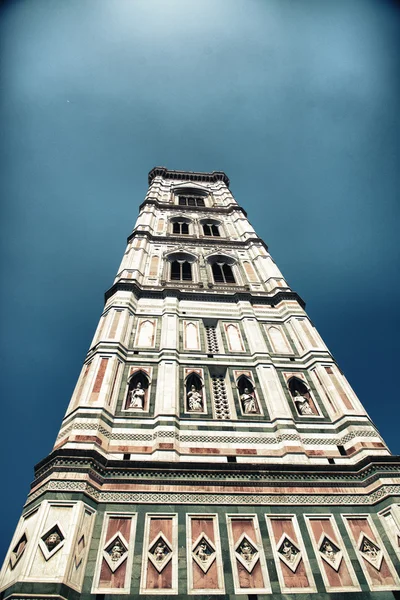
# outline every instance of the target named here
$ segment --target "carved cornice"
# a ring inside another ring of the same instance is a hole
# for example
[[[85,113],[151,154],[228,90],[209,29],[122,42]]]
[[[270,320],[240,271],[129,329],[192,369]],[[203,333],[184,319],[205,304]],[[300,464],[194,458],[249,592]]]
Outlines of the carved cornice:
[[[220,246],[218,245],[243,248],[248,246],[252,243],[257,243],[262,246],[268,251],[268,247],[262,239],[256,236],[243,240],[236,240],[220,237],[215,238],[211,236],[193,237],[190,235],[182,235],[169,233],[164,236],[155,235],[149,231],[136,229],[127,237],[127,244],[135,237],[144,237],[159,244],[162,243],[182,243],[200,246],[209,245]]]
[[[149,196],[139,205],[139,210],[140,212],[145,205],[152,205],[159,209],[166,210],[197,212],[199,213],[204,212],[215,214],[221,214],[228,215],[233,212],[238,211],[243,213],[247,218],[247,213],[244,208],[243,208],[237,204],[232,204],[228,206],[209,207],[209,206],[198,207],[194,206],[183,206],[171,203],[162,203],[157,199]]]
[[[379,479],[400,477],[400,456],[384,456],[366,457],[355,465],[308,465],[233,463],[171,463],[157,462],[151,463],[126,460],[109,460],[94,450],[66,449],[61,448],[53,452],[35,467],[35,480],[30,487],[34,488],[53,473],[77,473],[89,475],[91,479],[101,485],[110,481],[114,484],[135,481],[152,485],[183,485],[214,486],[218,484],[228,486],[246,485],[260,487],[267,484],[277,487],[286,487],[291,484],[297,488],[314,486],[327,487],[346,486],[365,488]]]
[[[170,170],[165,167],[156,166],[148,173],[148,182],[150,186],[156,176],[160,176],[165,179],[179,180],[186,181],[207,182],[214,183],[218,181],[223,181],[228,188],[230,184],[229,179],[225,173],[221,171],[205,172],[198,172],[184,171]]]
[[[200,284],[197,284],[198,292],[192,291],[188,292],[175,288],[170,287],[157,290],[153,289],[149,290],[141,287],[136,283],[129,280],[120,280],[105,292],[105,303],[118,291],[129,291],[135,294],[138,299],[142,298],[161,299],[168,297],[174,297],[180,300],[195,301],[225,302],[236,303],[239,301],[247,301],[251,303],[263,304],[271,306],[275,306],[284,300],[296,300],[304,310],[306,304],[301,297],[295,292],[289,291],[280,291],[272,296],[267,296],[263,294],[258,295],[253,292],[236,291],[230,287],[225,286],[223,291],[219,292],[222,286],[213,285],[213,293],[208,290],[200,291],[202,288]],[[232,293],[228,296],[225,292],[227,291]]]

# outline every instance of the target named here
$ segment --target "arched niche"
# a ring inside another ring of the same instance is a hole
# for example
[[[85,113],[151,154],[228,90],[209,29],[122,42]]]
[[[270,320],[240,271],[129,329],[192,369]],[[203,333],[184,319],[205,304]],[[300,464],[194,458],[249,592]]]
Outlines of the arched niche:
[[[148,397],[150,381],[148,376],[143,370],[138,370],[129,378],[127,398],[126,399],[126,409],[147,410],[148,404]]]
[[[288,382],[288,387],[292,397],[295,406],[297,411],[300,416],[319,416],[319,414],[312,397],[309,389],[305,383],[300,379],[296,377],[291,377]]]
[[[196,412],[200,413],[204,412],[204,402],[203,383],[201,377],[197,373],[191,372],[187,377],[185,383],[185,392],[186,412],[196,413]]]
[[[250,378],[243,374],[237,379],[236,384],[238,389],[241,407],[243,414],[261,414],[261,413],[258,401],[256,397],[254,385]]]

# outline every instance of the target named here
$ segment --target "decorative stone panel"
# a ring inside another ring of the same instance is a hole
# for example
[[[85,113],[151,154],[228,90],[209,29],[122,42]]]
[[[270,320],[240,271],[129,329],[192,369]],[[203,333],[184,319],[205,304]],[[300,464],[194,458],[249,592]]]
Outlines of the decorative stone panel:
[[[299,527],[295,515],[266,515],[266,519],[270,537],[274,558],[282,593],[310,593],[316,591],[314,580],[311,570]]]
[[[235,594],[262,594],[271,593],[271,589],[260,532],[257,516],[248,514],[238,515],[227,514],[227,520],[229,544],[235,590]]]
[[[131,581],[132,563],[134,548],[136,528],[136,513],[105,513],[99,547],[95,572],[93,580],[92,593],[112,594],[113,593],[129,593]]]
[[[210,514],[186,514],[187,557],[188,589],[188,594],[221,594],[225,593],[222,561],[218,523],[218,516]]]
[[[357,579],[346,549],[333,515],[305,515],[306,522],[313,546],[327,592],[343,592],[358,591],[361,589]]]
[[[357,515],[351,514],[342,516],[342,517],[369,586],[372,591],[387,590],[400,590],[400,581],[381,539],[372,521],[370,515]]]
[[[177,514],[147,514],[146,516],[142,560],[142,564],[140,590],[140,594],[177,594],[178,590],[178,558],[177,535]]]

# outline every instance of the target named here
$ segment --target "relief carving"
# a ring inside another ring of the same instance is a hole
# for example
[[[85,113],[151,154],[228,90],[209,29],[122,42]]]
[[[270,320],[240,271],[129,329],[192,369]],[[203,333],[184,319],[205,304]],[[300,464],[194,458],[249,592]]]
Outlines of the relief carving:
[[[125,560],[128,554],[128,542],[124,538],[120,532],[117,532],[107,543],[103,551],[103,556],[106,561],[112,572],[115,572]]]
[[[192,556],[196,563],[197,563],[204,573],[206,573],[214,561],[216,557],[216,551],[214,545],[208,537],[203,533],[194,543],[192,547]]]
[[[164,535],[160,533],[156,540],[151,543],[148,553],[148,557],[152,563],[159,573],[161,573],[172,557],[172,551],[167,540]]]
[[[65,538],[60,525],[56,523],[43,535],[39,541],[39,545],[41,549],[44,556],[45,560],[49,560],[64,544]]]
[[[301,559],[301,553],[299,549],[295,544],[293,540],[287,535],[283,535],[278,545],[278,554],[280,559],[294,572],[295,572],[299,563]]]
[[[259,559],[259,552],[257,548],[257,544],[251,540],[243,533],[236,544],[235,551],[236,557],[240,563],[244,566],[246,570],[250,573],[252,572]]]
[[[364,534],[361,535],[358,547],[360,552],[365,559],[374,567],[379,571],[383,560],[383,553],[381,549],[369,538]]]
[[[322,558],[333,568],[338,571],[343,557],[343,553],[340,549],[327,535],[323,534],[320,539],[318,544],[318,548]]]

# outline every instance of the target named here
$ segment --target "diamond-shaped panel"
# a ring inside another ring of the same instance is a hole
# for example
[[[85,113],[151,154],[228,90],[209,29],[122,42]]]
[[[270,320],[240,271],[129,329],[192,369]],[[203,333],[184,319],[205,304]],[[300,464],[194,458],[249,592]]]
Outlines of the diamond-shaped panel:
[[[242,534],[237,543],[235,547],[235,551],[236,557],[249,573],[251,573],[258,560],[259,556],[259,552],[257,548],[257,544],[246,535]]]
[[[281,538],[277,545],[277,549],[279,557],[294,573],[301,559],[301,553],[299,549],[295,543],[288,535],[284,534]]]
[[[111,570],[115,572],[124,561],[127,557],[128,551],[128,543],[120,532],[117,532],[107,543],[103,551],[103,556]]]
[[[47,530],[45,534],[44,533],[39,541],[39,545],[41,549],[45,559],[48,560],[64,545],[65,540],[65,536],[59,523],[55,523],[51,528]]]
[[[335,544],[331,538],[323,533],[318,543],[318,548],[322,558],[333,568],[337,571],[339,570],[343,554],[339,547]]]
[[[26,533],[24,533],[19,540],[12,551],[10,558],[10,565],[11,569],[15,569],[14,568],[22,556],[25,550],[27,542],[27,538]]]
[[[360,537],[358,545],[359,550],[365,560],[366,560],[374,567],[379,571],[380,570],[383,558],[383,554],[382,550],[378,547],[376,543],[371,540],[367,535],[363,534]]]
[[[164,535],[161,532],[150,545],[148,553],[148,557],[157,571],[161,573],[172,557],[172,551],[168,541]]]
[[[214,545],[205,533],[202,533],[197,539],[194,543],[192,547],[192,556],[195,561],[203,571],[205,573],[206,573],[214,561],[216,557],[216,553]]]

